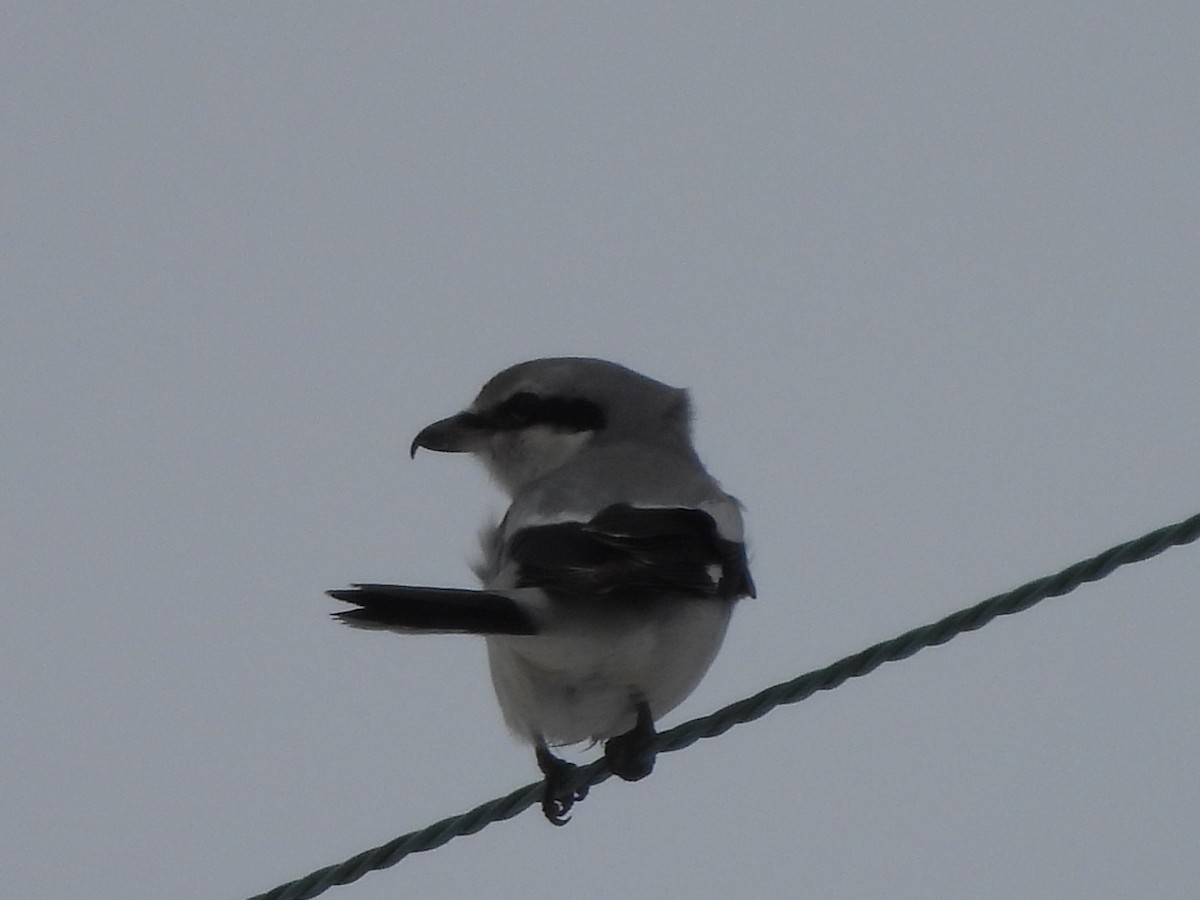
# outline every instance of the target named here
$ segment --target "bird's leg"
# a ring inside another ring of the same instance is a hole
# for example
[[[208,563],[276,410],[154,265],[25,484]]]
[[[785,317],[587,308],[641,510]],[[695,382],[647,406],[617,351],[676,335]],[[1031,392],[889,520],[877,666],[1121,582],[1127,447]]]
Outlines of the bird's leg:
[[[630,731],[612,738],[606,742],[604,749],[605,759],[612,773],[627,781],[641,780],[652,772],[655,763],[656,753],[648,746],[657,734],[648,704],[641,699],[637,703],[637,717],[636,724]]]
[[[543,740],[539,738],[536,744],[536,758],[539,767],[545,777],[545,783],[542,804],[542,810],[548,821],[557,826],[565,825],[569,819],[568,814],[575,802],[581,801],[586,797],[588,790],[586,786],[576,789],[567,787],[571,776],[578,767],[553,755]]]

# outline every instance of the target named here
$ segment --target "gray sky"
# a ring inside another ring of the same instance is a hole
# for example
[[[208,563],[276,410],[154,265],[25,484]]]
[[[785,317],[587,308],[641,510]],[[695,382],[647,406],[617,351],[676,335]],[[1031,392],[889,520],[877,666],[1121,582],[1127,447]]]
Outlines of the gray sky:
[[[418,428],[461,407],[496,369],[532,356],[606,356],[695,391],[698,445],[711,468],[747,505],[759,599],[741,604],[722,656],[671,725],[1200,510],[1200,296],[1200,8],[1194,4],[930,4],[905,4],[335,4],[23,4],[7,12],[0,47],[5,303],[0,311],[1,551],[8,597],[1,636],[0,872],[10,897],[242,898],[532,781],[533,756],[505,734],[475,640],[364,634],[335,626],[323,590],[361,579],[468,585],[477,525],[503,502],[468,459],[404,453]],[[768,896],[1186,898],[1200,881],[1199,549],[1182,549],[663,760],[650,780],[598,787],[562,830],[532,812],[327,894],[333,898]]]

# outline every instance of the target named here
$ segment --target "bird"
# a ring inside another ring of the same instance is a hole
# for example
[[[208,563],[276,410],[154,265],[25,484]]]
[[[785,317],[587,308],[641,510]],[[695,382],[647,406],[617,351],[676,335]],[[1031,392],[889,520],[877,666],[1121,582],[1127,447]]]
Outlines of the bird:
[[[575,765],[554,755],[552,748],[582,743],[601,744],[608,770],[629,782],[646,777],[654,768],[656,722],[692,694],[722,645],[735,603],[756,593],[748,565],[741,504],[708,473],[692,443],[690,394],[608,360],[556,356],[518,363],[491,377],[466,409],[419,430],[408,452],[472,453],[512,501],[503,518],[481,534],[482,559],[474,565],[480,589],[360,583],[327,594],[356,608],[333,613],[346,626],[403,633],[460,633],[484,636],[494,690],[506,725],[515,736],[532,746],[544,781],[541,806],[547,821],[562,826],[587,790],[571,787]]]

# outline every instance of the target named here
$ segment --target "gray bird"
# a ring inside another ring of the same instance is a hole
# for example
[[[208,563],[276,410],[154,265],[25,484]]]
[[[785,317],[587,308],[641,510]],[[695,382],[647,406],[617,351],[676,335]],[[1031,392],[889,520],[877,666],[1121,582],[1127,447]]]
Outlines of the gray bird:
[[[565,824],[569,810],[587,791],[569,788],[573,765],[552,755],[551,746],[603,741],[607,767],[625,781],[643,778],[653,769],[654,722],[682,702],[698,684],[720,648],[735,601],[755,593],[747,563],[740,506],[705,469],[691,443],[689,394],[606,360],[550,357],[517,364],[492,378],[466,410],[421,429],[409,451],[472,452],[513,500],[503,519],[483,536],[484,558],[475,568],[483,590],[368,584],[328,593],[359,608],[334,614],[352,627],[408,632],[484,634],[494,688],[507,726],[532,745],[545,780],[543,811],[552,824]]]

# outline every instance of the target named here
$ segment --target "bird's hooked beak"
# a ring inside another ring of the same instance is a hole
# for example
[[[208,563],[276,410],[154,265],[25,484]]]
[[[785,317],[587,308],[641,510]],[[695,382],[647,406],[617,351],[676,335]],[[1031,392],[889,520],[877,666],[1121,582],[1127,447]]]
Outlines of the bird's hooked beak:
[[[410,446],[410,458],[414,457],[418,447],[439,452],[469,452],[477,448],[486,437],[488,432],[480,420],[478,415],[470,412],[463,412],[428,425],[418,433]]]

